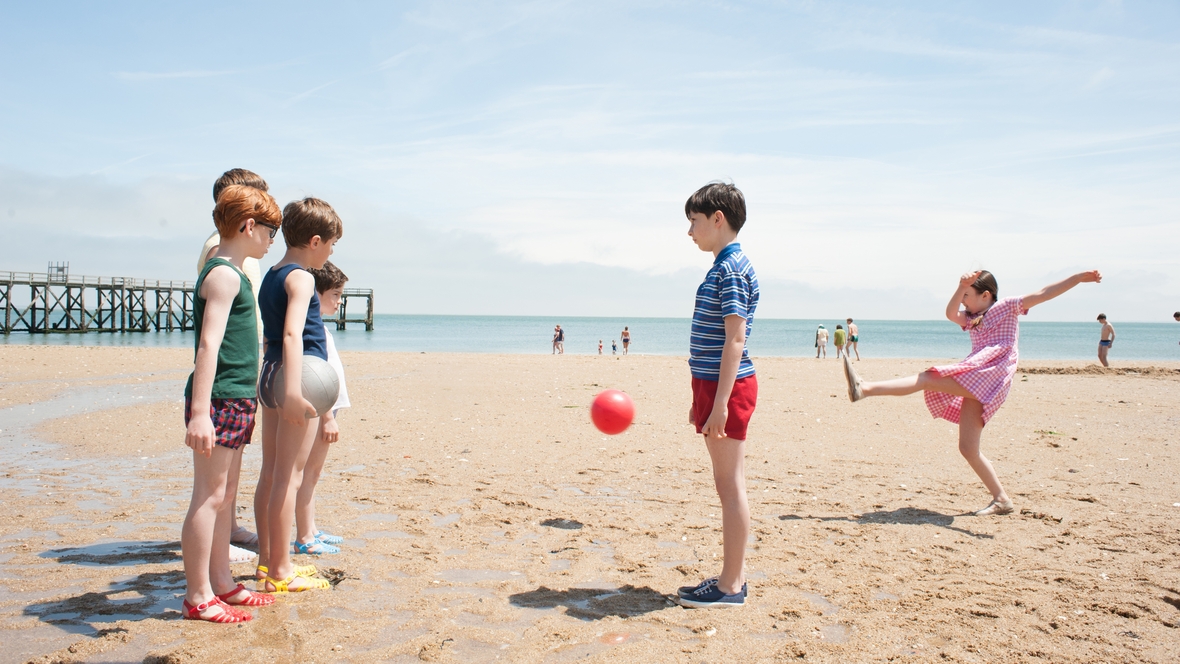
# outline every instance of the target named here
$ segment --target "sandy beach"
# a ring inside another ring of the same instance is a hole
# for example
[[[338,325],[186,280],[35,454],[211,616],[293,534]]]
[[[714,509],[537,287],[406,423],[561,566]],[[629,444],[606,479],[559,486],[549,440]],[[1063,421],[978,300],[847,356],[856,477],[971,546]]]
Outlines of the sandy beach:
[[[750,598],[744,610],[694,611],[671,604],[669,594],[719,570],[720,517],[704,444],[685,419],[690,397],[685,359],[672,357],[343,353],[353,407],[341,415],[341,432],[317,494],[320,526],[347,538],[341,554],[311,559],[336,583],[331,591],[284,596],[245,626],[223,626],[179,620],[183,587],[179,535],[191,485],[190,452],[183,444],[182,387],[191,365],[191,350],[7,346],[0,348],[0,500],[0,633],[3,662],[368,662],[759,661],[1173,662],[1180,658],[1180,478],[1179,438],[1180,366],[1100,371],[1079,362],[1032,362],[1019,373],[1007,403],[984,432],[983,447],[1018,506],[1014,516],[986,518],[965,515],[988,504],[988,495],[957,451],[955,426],[929,417],[920,396],[849,404],[837,360],[755,358],[761,392],[748,443],[747,476],[753,522],[748,554]],[[590,426],[587,407],[597,390],[625,389],[637,403],[637,422],[623,435],[607,438]],[[870,380],[912,373],[940,360],[863,360],[858,369]],[[262,449],[254,444],[246,453],[238,517],[252,526],[251,500]],[[234,568],[246,580],[252,565]]]

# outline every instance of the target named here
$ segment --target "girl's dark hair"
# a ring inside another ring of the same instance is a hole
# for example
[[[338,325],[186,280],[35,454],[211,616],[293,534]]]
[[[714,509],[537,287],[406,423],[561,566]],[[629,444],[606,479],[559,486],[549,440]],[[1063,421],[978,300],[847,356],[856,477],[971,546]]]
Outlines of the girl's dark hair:
[[[686,201],[685,208],[686,217],[696,213],[711,216],[717,211],[721,211],[724,215],[729,226],[736,232],[740,231],[746,220],[746,207],[743,193],[734,185],[721,182],[712,182],[699,189]]]
[[[986,270],[982,270],[972,286],[978,293],[989,292],[992,296],[993,303],[998,301],[998,284],[993,274]]]
[[[336,287],[342,287],[347,283],[348,278],[339,268],[328,260],[321,269],[312,268],[307,268],[307,271],[312,274],[315,281],[315,288],[317,292],[324,293]]]

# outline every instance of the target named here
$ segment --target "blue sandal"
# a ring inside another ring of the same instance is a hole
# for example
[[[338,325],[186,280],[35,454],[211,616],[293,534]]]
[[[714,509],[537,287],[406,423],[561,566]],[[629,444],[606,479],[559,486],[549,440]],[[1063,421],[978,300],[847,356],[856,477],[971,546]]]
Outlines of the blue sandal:
[[[297,541],[292,543],[292,552],[298,554],[318,555],[329,554],[336,554],[340,552],[339,548],[317,540],[304,544]]]
[[[337,545],[343,543],[344,538],[339,536],[329,534],[322,531],[320,531],[315,534],[314,539],[319,542],[331,545]]]

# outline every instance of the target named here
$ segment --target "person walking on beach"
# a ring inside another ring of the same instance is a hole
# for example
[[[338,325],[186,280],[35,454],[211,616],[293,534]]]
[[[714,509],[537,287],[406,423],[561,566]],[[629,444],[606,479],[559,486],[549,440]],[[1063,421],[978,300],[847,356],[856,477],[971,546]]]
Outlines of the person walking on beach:
[[[816,333],[815,345],[816,349],[816,358],[819,359],[822,353],[824,358],[826,359],[826,346],[828,339],[828,332],[821,323],[818,327]]]
[[[1112,325],[1107,320],[1105,313],[1101,313],[1097,316],[1097,320],[1101,325],[1101,335],[1098,350],[1098,358],[1103,367],[1109,367],[1107,357],[1115,338],[1115,331]]]
[[[553,354],[564,354],[564,332],[560,325],[556,325],[552,341],[553,349]]]
[[[858,348],[858,344],[859,338],[857,325],[854,323],[852,318],[848,318],[846,321],[848,328],[848,341],[845,348],[845,356],[849,351],[849,347],[854,353],[855,351],[857,361],[860,360]]]
[[[736,239],[746,220],[746,206],[742,193],[732,184],[713,183],[699,189],[685,203],[685,213],[691,223],[688,233],[700,250],[712,253],[715,260],[697,290],[689,342],[693,398],[688,420],[703,435],[712,465],[714,483],[722,506],[723,561],[720,575],[678,590],[679,604],[692,608],[744,607],[748,590],[745,578],[745,552],[750,526],[744,469],[745,446],[748,425],[757,401],[757,379],[746,346],[760,294],[755,272]]]
[[[1018,317],[1027,313],[1032,307],[1060,296],[1081,283],[1100,283],[1102,276],[1097,270],[1076,274],[1021,298],[998,299],[998,285],[991,272],[979,271],[964,274],[946,308],[946,317],[971,335],[972,353],[958,364],[931,368],[921,374],[889,380],[872,382],[862,381],[845,355],[844,368],[850,400],[854,402],[873,396],[902,396],[922,391],[931,416],[959,424],[959,451],[992,494],[992,503],[974,514],[981,516],[1010,514],[1015,508],[1000,482],[990,461],[980,452],[981,431],[1007,398],[1018,361]]]
[[[623,348],[623,354],[627,355],[629,351],[629,346],[631,342],[631,336],[629,330],[626,325],[621,333],[621,340]]]
[[[846,334],[842,325],[837,324],[834,334],[834,344],[837,351],[837,359],[841,358],[844,354],[846,341]]]

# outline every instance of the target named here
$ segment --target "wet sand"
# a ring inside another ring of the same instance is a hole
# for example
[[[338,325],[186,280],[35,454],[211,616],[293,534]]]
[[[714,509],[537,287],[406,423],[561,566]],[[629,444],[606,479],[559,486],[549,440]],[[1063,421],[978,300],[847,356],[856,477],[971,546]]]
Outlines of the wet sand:
[[[352,402],[319,489],[319,525],[347,538],[342,554],[311,559],[337,583],[331,591],[285,596],[240,628],[182,621],[178,613],[183,586],[178,539],[191,481],[189,451],[183,445],[180,392],[192,358],[190,350],[0,347],[0,442],[6,451],[0,467],[0,637],[6,642],[0,661],[74,662],[309,661],[475,662],[648,661],[1176,661],[1180,653],[1180,463],[1176,455],[1180,367],[1123,373],[1084,371],[1085,363],[1035,363],[1018,377],[1008,402],[984,432],[984,444],[1020,513],[991,519],[964,515],[987,504],[987,493],[957,452],[955,426],[928,417],[920,396],[848,404],[836,360],[758,359],[760,397],[748,444],[747,474],[753,523],[748,556],[750,599],[741,611],[694,611],[671,605],[666,596],[719,570],[720,518],[703,443],[685,421],[689,394],[683,357],[344,354]],[[621,436],[605,438],[588,424],[588,401],[605,386],[627,390],[637,402],[637,422]],[[933,361],[864,360],[858,367],[870,380],[919,371]],[[261,449],[247,450],[239,515],[247,522]],[[246,579],[253,566],[234,568]]]

